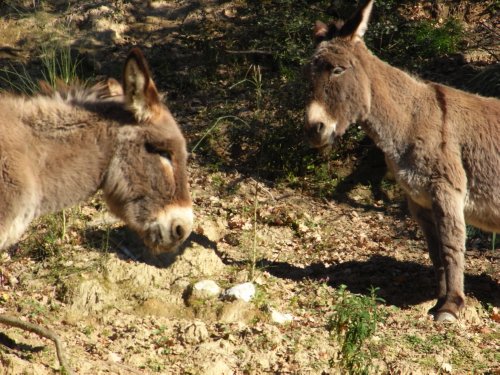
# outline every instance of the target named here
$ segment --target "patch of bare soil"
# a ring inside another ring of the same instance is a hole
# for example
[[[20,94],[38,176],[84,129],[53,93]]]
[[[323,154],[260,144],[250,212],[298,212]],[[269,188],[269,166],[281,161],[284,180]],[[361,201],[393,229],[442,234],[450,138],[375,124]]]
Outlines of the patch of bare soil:
[[[77,374],[340,374],[340,347],[328,326],[335,302],[334,290],[344,284],[350,292],[367,295],[373,286],[384,301],[380,306],[387,316],[365,347],[372,349],[372,372],[397,374],[494,373],[500,372],[499,341],[500,272],[498,250],[489,250],[489,242],[468,243],[465,284],[468,306],[458,323],[447,326],[434,324],[426,312],[433,306],[433,272],[421,233],[409,216],[396,190],[394,201],[380,197],[379,187],[360,185],[344,187],[341,201],[315,197],[233,168],[214,171],[214,166],[194,154],[189,171],[196,218],[195,229],[179,256],[150,257],[139,240],[119,223],[109,217],[98,196],[67,212],[66,234],[54,242],[54,252],[37,259],[33,254],[41,245],[32,238],[51,230],[46,221],[37,222],[20,245],[0,255],[0,311],[52,329],[63,340],[71,367]],[[242,2],[188,1],[128,1],[48,2],[43,9],[33,9],[31,0],[14,7],[9,1],[0,6],[0,44],[16,50],[0,56],[0,63],[7,64],[37,60],[34,46],[49,42],[55,33],[79,51],[90,69],[118,77],[122,62],[131,45],[143,45],[161,88],[168,91],[169,104],[191,142],[197,141],[209,125],[203,122],[206,106],[217,106],[220,98],[208,97],[204,91],[188,97],[180,87],[190,81],[190,69],[202,62],[204,50],[187,50],[179,40],[189,39],[188,27],[207,20],[234,21]],[[0,330],[0,374],[57,374],[59,367],[52,343],[33,334],[2,326]],[[257,291],[249,301],[224,297],[223,291],[251,280]],[[221,291],[195,293],[195,284],[206,279],[216,283]],[[165,54],[174,54],[179,64],[165,63]],[[175,68],[178,81],[172,83],[161,78],[171,77]],[[231,82],[217,82],[223,87]]]

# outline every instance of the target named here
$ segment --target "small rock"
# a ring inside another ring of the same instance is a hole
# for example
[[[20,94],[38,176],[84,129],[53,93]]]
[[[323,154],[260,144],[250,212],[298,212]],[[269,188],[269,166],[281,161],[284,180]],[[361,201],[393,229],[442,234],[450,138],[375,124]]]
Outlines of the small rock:
[[[223,12],[225,16],[229,18],[233,18],[236,17],[237,13],[238,12],[234,9],[225,9],[224,12]]]
[[[122,358],[116,353],[112,352],[109,352],[108,355],[108,361],[112,362],[113,363],[118,363],[122,362]]]
[[[236,285],[228,289],[224,292],[224,296],[230,299],[235,299],[242,300],[248,302],[254,297],[256,290],[254,284],[250,282],[240,284]]]
[[[302,233],[305,233],[309,231],[309,228],[303,223],[299,223],[298,227],[298,231]]]
[[[292,321],[295,318],[290,314],[286,313],[282,313],[276,310],[271,308],[270,310],[271,312],[271,320],[276,323],[281,324],[287,323]]]
[[[200,225],[197,231],[198,233],[203,235],[207,237],[210,241],[217,242],[223,237],[224,230],[224,226],[221,222],[217,221],[208,220],[200,224]]]
[[[184,328],[181,337],[182,341],[186,343],[193,344],[198,344],[205,341],[209,336],[208,331],[204,322],[197,321],[191,324],[190,324]]]
[[[201,280],[193,285],[192,292],[191,296],[195,298],[202,299],[206,299],[215,297],[219,296],[221,292],[221,288],[219,287],[217,283],[211,280]]]
[[[238,236],[233,233],[227,233],[223,238],[224,242],[232,246],[238,246],[240,243]]]
[[[446,373],[452,373],[453,368],[451,364],[449,363],[443,363],[441,367],[442,370]]]
[[[12,276],[11,275],[8,279],[8,281],[9,285],[14,287],[15,286],[19,283],[19,281],[16,277]]]
[[[498,323],[500,323],[500,309],[499,309],[496,307],[494,307],[490,315],[490,318],[494,321]]]

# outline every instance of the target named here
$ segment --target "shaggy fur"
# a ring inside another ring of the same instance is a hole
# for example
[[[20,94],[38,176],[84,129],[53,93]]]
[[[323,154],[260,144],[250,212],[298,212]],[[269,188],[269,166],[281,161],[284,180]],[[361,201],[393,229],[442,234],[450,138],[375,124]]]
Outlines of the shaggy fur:
[[[312,97],[307,110],[306,133],[312,146],[321,147],[344,133],[351,123],[360,122],[366,132],[384,152],[388,166],[406,193],[411,211],[425,234],[437,278],[437,303],[432,311],[438,321],[455,320],[464,304],[463,282],[466,222],[486,231],[500,232],[500,100],[471,94],[439,84],[423,82],[381,61],[367,49],[362,39],[374,1],[368,1],[345,25],[349,26],[348,32],[340,24],[328,26],[319,22],[315,26],[315,37],[318,44],[312,59]]]
[[[187,155],[184,138],[168,109],[163,105],[152,80],[144,57],[138,49],[133,49],[125,63],[123,88],[116,80],[109,80],[90,88],[59,84],[55,91],[46,83],[41,82],[41,94],[30,98],[4,94],[0,95],[0,227],[0,249],[15,243],[35,217],[56,211],[84,200],[101,188],[111,210],[142,236],[149,246],[160,251],[171,251],[189,235],[192,225],[192,211],[186,173]]]

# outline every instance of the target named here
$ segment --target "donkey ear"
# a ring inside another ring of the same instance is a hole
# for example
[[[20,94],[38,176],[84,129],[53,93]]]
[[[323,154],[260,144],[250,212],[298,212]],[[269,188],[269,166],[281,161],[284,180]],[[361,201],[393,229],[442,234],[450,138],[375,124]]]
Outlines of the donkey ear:
[[[123,88],[125,96],[125,100],[128,107],[131,110],[138,121],[144,121],[150,118],[161,103],[160,97],[153,81],[150,77],[150,72],[146,61],[141,51],[137,48],[133,48],[129,54],[125,64],[123,75]]]
[[[109,78],[105,81],[99,82],[90,88],[91,92],[95,93],[96,97],[101,99],[105,99],[118,96],[123,96],[124,94],[122,86],[118,81],[112,78]]]
[[[343,26],[341,30],[341,36],[350,36],[353,40],[356,39],[362,39],[367,29],[368,23],[371,13],[373,6],[374,0],[367,0],[347,22]]]
[[[109,93],[109,97],[120,96],[124,95],[123,87],[122,86],[117,80],[112,78],[108,78],[107,82],[106,80],[107,88]]]
[[[43,80],[39,80],[38,83],[40,91],[41,94],[47,96],[51,96],[53,95],[55,90],[54,89],[47,81]]]
[[[321,21],[318,20],[317,22],[316,20],[313,30],[314,43],[318,44],[321,42],[326,39],[329,32],[329,28],[326,24]]]

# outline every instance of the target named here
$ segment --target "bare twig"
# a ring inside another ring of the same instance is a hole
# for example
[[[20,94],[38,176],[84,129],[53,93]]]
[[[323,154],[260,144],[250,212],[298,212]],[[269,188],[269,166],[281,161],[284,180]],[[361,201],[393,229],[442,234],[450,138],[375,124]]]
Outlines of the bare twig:
[[[259,186],[258,182],[254,180],[255,182],[254,208],[254,210],[253,215],[254,213],[253,222],[253,236],[252,257],[251,270],[250,274],[250,278],[253,282],[255,276],[255,272],[257,257],[257,218],[258,198]]]
[[[293,197],[297,194],[290,192],[286,193],[285,193],[276,198],[276,201],[278,201],[286,199],[292,197]]]
[[[496,59],[497,62],[500,61],[499,55],[494,52],[494,51],[489,49],[489,48],[482,46],[483,47],[479,47],[488,53],[495,59]]]
[[[257,188],[259,188],[263,191],[267,193],[271,198],[274,201],[278,200],[276,199],[275,198],[270,190],[261,185],[260,187],[259,184],[255,179],[251,178],[249,179],[252,180]]]
[[[272,56],[273,54],[274,53],[270,51],[258,50],[227,50],[225,51],[229,54],[245,54],[261,55],[265,55]]]
[[[496,36],[500,35],[500,32],[499,34],[498,30],[492,28],[485,23],[486,22],[481,21],[480,24],[482,27],[486,29],[492,33],[498,35]]]
[[[62,346],[61,342],[59,338],[52,330],[27,322],[21,320],[17,318],[4,314],[0,314],[0,323],[4,324],[8,326],[19,328],[23,330],[31,332],[48,339],[53,341],[56,347],[57,356],[63,373],[72,375],[70,368],[67,363]]]
[[[0,46],[0,58],[15,58],[20,57],[21,50],[19,49],[7,46]]]

